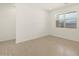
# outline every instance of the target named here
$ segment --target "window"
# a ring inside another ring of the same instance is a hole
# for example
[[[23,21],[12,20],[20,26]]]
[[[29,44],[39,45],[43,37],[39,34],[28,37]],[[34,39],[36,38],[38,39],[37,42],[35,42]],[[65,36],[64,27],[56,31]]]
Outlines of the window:
[[[57,20],[57,27],[62,27],[63,29],[64,25],[64,15],[61,15],[57,18],[60,20]]]
[[[67,28],[77,28],[76,15],[78,14],[74,11],[75,12],[71,12],[63,14],[58,15],[57,19],[58,17],[58,20],[56,22],[56,27]]]

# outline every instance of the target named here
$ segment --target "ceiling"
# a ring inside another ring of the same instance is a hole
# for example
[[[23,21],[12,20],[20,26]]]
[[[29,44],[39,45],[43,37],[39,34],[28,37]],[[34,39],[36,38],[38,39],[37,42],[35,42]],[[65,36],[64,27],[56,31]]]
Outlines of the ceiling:
[[[54,10],[54,9],[66,6],[76,4],[74,3],[22,3],[22,5],[27,6],[32,8],[36,8],[46,10]],[[15,6],[17,4],[11,3],[0,3],[0,6],[10,6],[8,7],[12,6]],[[20,2],[19,4],[21,4]]]
[[[75,4],[77,3],[22,3],[21,5],[20,3],[20,7],[22,5],[26,7],[27,6],[28,7],[41,9],[46,10],[50,11],[48,10],[53,10],[58,8],[71,5]]]
[[[65,6],[67,4],[61,3],[38,3],[32,4],[34,3],[30,4],[26,4],[29,6],[36,8],[48,10],[54,9]]]

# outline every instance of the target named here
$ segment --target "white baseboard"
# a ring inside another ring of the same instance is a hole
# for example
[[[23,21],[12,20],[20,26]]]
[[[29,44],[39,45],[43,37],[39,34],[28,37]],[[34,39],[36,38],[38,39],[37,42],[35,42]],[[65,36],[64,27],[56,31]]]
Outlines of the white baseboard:
[[[67,37],[65,37],[58,35],[50,35],[53,36],[65,39],[70,40],[77,42],[79,42],[79,39],[74,40],[76,39],[71,39]]]
[[[8,38],[0,40],[0,42],[11,40],[15,40],[17,38],[9,38],[7,39]]]
[[[32,37],[19,40],[16,40],[16,44],[20,43],[25,41],[32,40],[42,37],[47,36],[47,34],[42,34],[44,35],[40,35]]]

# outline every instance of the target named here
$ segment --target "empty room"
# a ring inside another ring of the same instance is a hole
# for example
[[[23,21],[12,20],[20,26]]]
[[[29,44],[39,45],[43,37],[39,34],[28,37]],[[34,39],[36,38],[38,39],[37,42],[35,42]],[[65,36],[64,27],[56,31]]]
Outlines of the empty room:
[[[8,3],[3,3],[1,4],[0,2],[0,56],[79,56],[79,4],[77,3],[15,3],[17,4],[13,3],[14,4]]]

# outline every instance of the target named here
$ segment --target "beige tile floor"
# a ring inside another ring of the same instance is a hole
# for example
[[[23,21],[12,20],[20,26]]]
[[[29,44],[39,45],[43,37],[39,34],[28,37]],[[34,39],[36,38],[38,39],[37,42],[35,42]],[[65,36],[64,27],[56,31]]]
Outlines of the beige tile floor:
[[[43,37],[36,39],[32,40],[23,42],[18,44],[15,44],[15,40],[2,42],[0,44],[0,55],[7,56],[79,56],[79,42],[77,42],[69,40],[56,37],[50,36],[45,36],[47,37]]]

